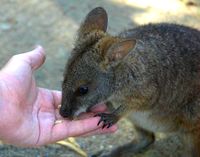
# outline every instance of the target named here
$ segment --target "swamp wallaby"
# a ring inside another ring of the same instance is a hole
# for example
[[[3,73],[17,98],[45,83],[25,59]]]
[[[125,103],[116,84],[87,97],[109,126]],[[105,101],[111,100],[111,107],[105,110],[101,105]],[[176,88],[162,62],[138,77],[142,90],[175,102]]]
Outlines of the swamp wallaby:
[[[112,36],[106,32],[107,24],[107,13],[103,8],[99,7],[92,10],[86,17],[79,30],[77,39],[71,57],[67,63],[64,75],[64,80],[62,86],[62,101],[60,113],[63,117],[72,118],[82,111],[89,111],[92,106],[98,103],[102,102],[106,104],[110,110],[110,113],[100,113],[96,115],[101,117],[100,122],[104,123],[103,127],[110,127],[125,115],[129,115],[138,132],[138,136],[132,142],[113,151],[109,156],[115,157],[122,156],[120,157],[130,156],[135,153],[139,152],[154,142],[154,132],[179,132],[185,139],[185,145],[188,150],[188,154],[184,157],[200,157],[200,31],[184,26],[173,24],[164,23],[156,24],[149,24],[125,31],[116,36]]]

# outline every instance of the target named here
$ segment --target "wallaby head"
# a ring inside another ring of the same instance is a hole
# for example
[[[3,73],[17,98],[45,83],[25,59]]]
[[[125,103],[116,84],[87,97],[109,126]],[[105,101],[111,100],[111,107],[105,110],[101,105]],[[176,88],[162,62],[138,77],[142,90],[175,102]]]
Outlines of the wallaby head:
[[[103,8],[99,7],[94,9],[87,15],[78,32],[78,36],[75,45],[74,49],[72,51],[72,55],[67,64],[65,70],[64,76],[64,80],[62,86],[62,101],[61,105],[60,114],[64,117],[72,118],[82,112],[89,110],[92,106],[96,104],[104,101],[113,94],[115,86],[115,78],[114,69],[133,48],[136,42],[134,39],[122,39],[117,37],[113,37],[106,33],[107,25],[107,13]]]

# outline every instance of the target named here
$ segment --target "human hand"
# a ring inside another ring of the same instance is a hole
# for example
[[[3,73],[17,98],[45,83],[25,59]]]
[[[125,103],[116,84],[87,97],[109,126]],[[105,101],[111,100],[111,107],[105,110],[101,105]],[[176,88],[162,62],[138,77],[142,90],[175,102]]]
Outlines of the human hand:
[[[72,121],[64,119],[63,118],[62,123],[55,124],[55,121],[61,118],[58,113],[58,106],[61,100],[61,93],[58,91],[51,90],[37,87],[33,73],[37,69],[44,63],[45,59],[45,55],[44,51],[42,47],[38,46],[35,50],[25,53],[13,56],[4,68],[0,72],[0,113],[1,117],[0,122],[0,139],[7,143],[20,146],[24,146],[29,147],[38,146],[47,144],[52,143],[65,138],[75,136],[85,136],[89,135],[113,132],[116,130],[116,126],[111,127],[110,129],[106,129],[102,130],[100,126],[96,126],[100,118],[91,116],[92,114],[84,114],[80,120]],[[100,107],[98,107],[93,111],[102,111],[106,109],[104,105]]]

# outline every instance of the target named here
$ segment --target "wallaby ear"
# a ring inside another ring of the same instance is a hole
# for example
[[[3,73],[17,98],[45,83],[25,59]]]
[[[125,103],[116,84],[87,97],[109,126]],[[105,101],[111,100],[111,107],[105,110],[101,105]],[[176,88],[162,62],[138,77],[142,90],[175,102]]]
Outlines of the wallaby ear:
[[[136,44],[136,39],[122,39],[118,41],[111,46],[104,55],[104,60],[102,64],[101,63],[101,67],[105,70],[116,65],[122,61],[125,56],[127,56],[130,51],[133,50]]]
[[[87,15],[85,20],[81,26],[80,30],[79,31],[79,35],[87,34],[89,32],[93,30],[100,30],[106,32],[108,20],[107,14],[105,10],[101,7],[98,7],[94,9],[87,14],[89,15]]]
[[[135,39],[126,39],[121,41],[120,41],[111,46],[108,50],[106,57],[107,57],[109,62],[113,62],[122,60],[131,50],[135,47],[136,41]]]

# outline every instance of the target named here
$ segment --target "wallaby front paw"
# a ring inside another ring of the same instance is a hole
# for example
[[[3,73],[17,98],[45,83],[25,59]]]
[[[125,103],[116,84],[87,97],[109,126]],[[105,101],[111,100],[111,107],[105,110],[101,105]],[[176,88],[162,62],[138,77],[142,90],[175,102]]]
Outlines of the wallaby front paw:
[[[101,117],[97,125],[99,125],[102,121],[104,123],[102,127],[102,129],[106,127],[106,125],[108,129],[109,128],[114,124],[116,123],[118,119],[116,115],[108,113],[99,113],[94,116],[96,117],[97,116]]]

